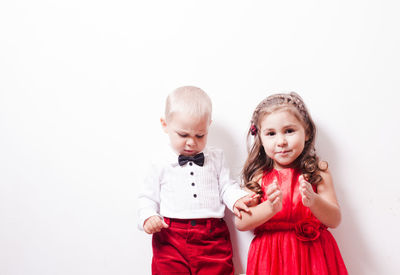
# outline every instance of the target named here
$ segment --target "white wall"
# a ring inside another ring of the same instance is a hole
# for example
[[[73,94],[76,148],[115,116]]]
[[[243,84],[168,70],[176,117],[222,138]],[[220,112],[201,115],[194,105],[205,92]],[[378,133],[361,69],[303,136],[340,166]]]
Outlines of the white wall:
[[[49,1],[5,0],[0,3],[0,275],[150,274],[151,250],[150,237],[136,229],[136,196],[148,152],[164,139],[158,120],[161,115],[166,94],[180,85],[196,85],[208,92],[214,103],[214,118],[209,143],[225,149],[233,176],[238,176],[246,154],[245,135],[253,109],[259,101],[272,92],[295,90],[303,96],[319,128],[317,147],[322,157],[329,161],[343,213],[343,223],[333,231],[351,275],[400,274],[398,259],[400,244],[398,233],[400,209],[399,159],[400,152],[399,91],[400,47],[398,7],[396,1],[150,1],[101,1],[87,0]],[[244,270],[251,233],[239,233],[232,228],[237,272]]]

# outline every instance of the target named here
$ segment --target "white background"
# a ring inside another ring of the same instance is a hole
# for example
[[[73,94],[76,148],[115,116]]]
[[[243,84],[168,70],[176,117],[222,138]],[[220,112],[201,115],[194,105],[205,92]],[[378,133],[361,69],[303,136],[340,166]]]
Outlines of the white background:
[[[195,85],[204,89],[214,101],[214,111],[209,144],[224,148],[234,177],[238,177],[246,155],[245,138],[251,114],[257,103],[272,92],[296,90],[304,98],[318,127],[317,149],[321,157],[329,162],[343,214],[342,224],[333,231],[350,274],[398,274],[400,194],[399,176],[400,130],[399,90],[400,48],[398,5],[396,1],[134,1],[104,1],[84,0],[54,1],[3,0],[0,4],[0,275],[150,274],[151,238],[136,228],[137,191],[146,165],[147,154],[166,138],[159,125],[167,93],[181,85]],[[239,233],[231,227],[237,272],[244,272],[248,246],[252,237],[251,232]],[[232,216],[228,215],[227,220],[231,224]]]

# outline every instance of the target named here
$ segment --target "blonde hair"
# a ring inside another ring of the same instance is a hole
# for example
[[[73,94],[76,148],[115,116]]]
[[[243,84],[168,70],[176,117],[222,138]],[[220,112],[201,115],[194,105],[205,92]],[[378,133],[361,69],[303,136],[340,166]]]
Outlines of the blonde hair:
[[[211,120],[212,108],[212,104],[211,100],[207,94],[201,89],[197,87],[193,86],[183,86],[176,89],[168,95],[166,100],[165,111],[165,120],[170,120],[174,113],[183,113],[194,116],[199,117],[203,117],[207,116],[209,120]]]
[[[263,147],[260,135],[260,126],[261,122],[265,116],[279,110],[284,110],[289,112],[295,116],[302,124],[305,130],[306,140],[303,151],[293,164],[293,167],[300,169],[305,178],[312,184],[318,184],[322,179],[318,172],[327,170],[327,162],[320,162],[314,147],[316,132],[316,127],[302,99],[297,93],[292,92],[290,93],[281,93],[272,95],[261,101],[256,108],[253,113],[251,121],[251,126],[248,132],[247,138],[248,142],[248,156],[242,171],[242,176],[245,186],[249,189],[257,193],[262,194],[262,189],[258,182],[264,172],[270,171],[273,167],[273,160],[267,156]],[[250,136],[254,136],[254,140],[251,145]]]

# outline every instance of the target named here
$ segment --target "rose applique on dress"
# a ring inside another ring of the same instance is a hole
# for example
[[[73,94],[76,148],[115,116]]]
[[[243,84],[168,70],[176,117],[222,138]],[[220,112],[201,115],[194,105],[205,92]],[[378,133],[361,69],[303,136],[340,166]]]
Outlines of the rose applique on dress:
[[[317,239],[320,235],[320,228],[322,228],[321,224],[318,222],[314,220],[310,219],[305,219],[300,221],[295,224],[295,233],[297,238],[301,241],[313,241]]]

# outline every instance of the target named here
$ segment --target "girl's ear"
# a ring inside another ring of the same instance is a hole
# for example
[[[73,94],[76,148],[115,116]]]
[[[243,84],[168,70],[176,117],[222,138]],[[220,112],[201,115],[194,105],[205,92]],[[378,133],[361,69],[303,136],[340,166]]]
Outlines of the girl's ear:
[[[166,132],[167,134],[167,123],[165,119],[166,118],[161,117],[160,119],[161,125],[165,133]]]

